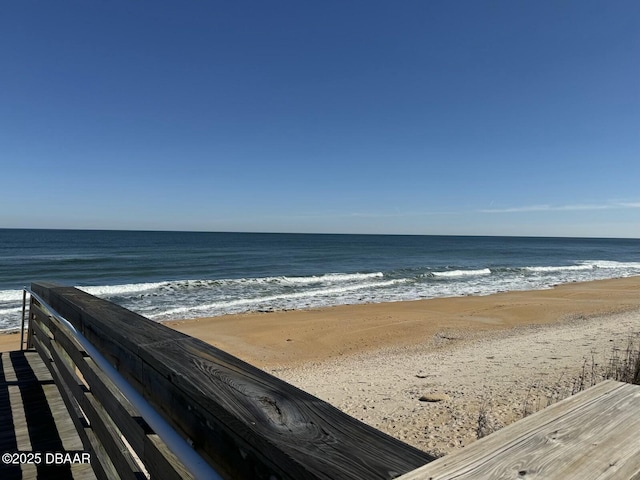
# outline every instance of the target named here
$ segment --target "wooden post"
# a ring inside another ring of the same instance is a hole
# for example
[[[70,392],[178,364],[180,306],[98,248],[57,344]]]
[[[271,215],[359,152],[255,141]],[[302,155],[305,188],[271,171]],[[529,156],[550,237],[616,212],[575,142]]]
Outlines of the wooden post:
[[[27,292],[23,288],[23,297],[22,312],[22,316],[20,344],[20,351],[24,351],[24,331],[25,327],[26,307],[26,298]]]

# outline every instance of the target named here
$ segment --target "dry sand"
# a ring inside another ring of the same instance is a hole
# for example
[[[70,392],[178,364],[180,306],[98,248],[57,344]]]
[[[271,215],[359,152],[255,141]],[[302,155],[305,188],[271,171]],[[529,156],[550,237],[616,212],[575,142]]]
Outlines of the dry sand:
[[[273,374],[315,395],[354,417],[416,447],[436,455],[442,455],[462,447],[477,439],[480,413],[484,412],[483,434],[487,434],[566,397],[603,379],[603,374],[614,348],[624,351],[631,336],[640,341],[640,309],[623,313],[588,318],[581,316],[556,324],[517,327],[513,329],[453,337],[439,336],[423,346],[390,349],[300,366],[266,369]]]
[[[485,412],[486,430],[497,428],[571,394],[586,364],[587,385],[600,378],[602,368],[614,347],[625,348],[629,337],[640,335],[640,277],[562,285],[550,290],[502,293],[483,297],[466,297],[379,304],[344,306],[311,310],[250,314],[168,322],[171,327],[217,346],[333,404],[347,413],[406,442],[431,453],[445,454],[475,440],[480,411]],[[19,349],[19,334],[0,336],[0,351]],[[434,402],[420,401],[423,396],[441,400]]]

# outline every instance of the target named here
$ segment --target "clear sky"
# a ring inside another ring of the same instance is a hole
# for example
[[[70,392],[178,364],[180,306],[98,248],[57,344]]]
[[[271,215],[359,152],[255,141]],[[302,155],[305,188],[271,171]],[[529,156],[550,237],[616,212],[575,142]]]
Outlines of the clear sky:
[[[640,237],[640,4],[637,0],[495,1],[200,1],[116,0],[38,1],[4,1],[0,10],[0,227],[142,229],[226,231],[585,236]]]

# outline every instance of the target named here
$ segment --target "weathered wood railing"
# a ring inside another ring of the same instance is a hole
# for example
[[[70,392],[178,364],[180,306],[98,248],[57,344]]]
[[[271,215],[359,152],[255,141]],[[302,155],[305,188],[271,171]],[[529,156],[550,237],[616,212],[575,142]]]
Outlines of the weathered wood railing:
[[[391,479],[432,461],[432,457],[350,417],[325,402],[278,379],[206,343],[168,328],[123,308],[74,288],[40,282],[32,284],[31,290],[73,326],[117,371],[204,460],[224,478],[277,479]],[[92,463],[98,478],[194,478],[193,474],[141,416],[139,412],[114,384],[73,334],[56,321],[33,295],[30,303],[28,340],[47,363],[71,414],[85,446],[92,455]]]

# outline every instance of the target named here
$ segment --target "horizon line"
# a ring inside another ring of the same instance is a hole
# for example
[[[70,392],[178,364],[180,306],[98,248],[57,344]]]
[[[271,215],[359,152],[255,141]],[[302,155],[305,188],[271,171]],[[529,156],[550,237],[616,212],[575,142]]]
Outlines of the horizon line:
[[[64,228],[34,227],[0,227],[0,230],[22,230],[77,231],[106,232],[133,232],[166,233],[201,233],[224,234],[244,234],[267,235],[317,235],[372,236],[423,236],[446,237],[482,237],[489,238],[496,237],[519,238],[553,238],[576,239],[599,239],[640,240],[640,237],[596,236],[572,235],[550,235],[540,234],[526,235],[506,234],[500,235],[478,234],[452,234],[442,233],[438,234],[428,233],[364,233],[328,232],[300,232],[292,231],[272,232],[268,231],[200,230],[158,229],[152,228],[148,229],[140,228],[72,228],[68,227]]]

